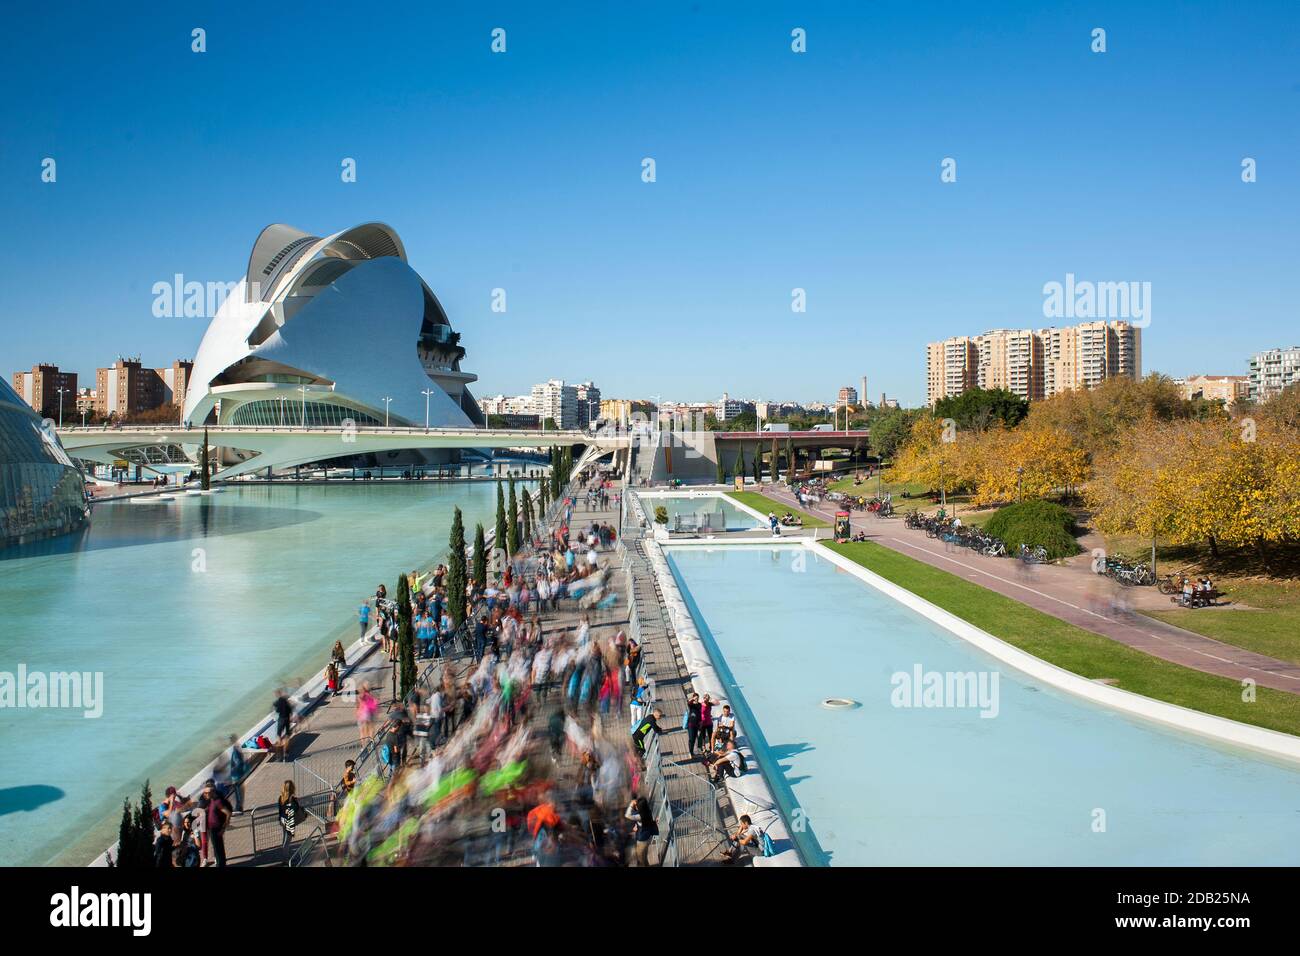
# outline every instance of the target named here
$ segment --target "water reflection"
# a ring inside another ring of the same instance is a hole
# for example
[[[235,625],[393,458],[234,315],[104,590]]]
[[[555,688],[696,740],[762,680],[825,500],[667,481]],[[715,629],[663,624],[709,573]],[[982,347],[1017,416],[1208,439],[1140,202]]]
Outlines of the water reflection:
[[[0,550],[0,561],[59,555],[271,530],[318,520],[323,516],[317,511],[269,506],[244,506],[204,498],[182,507],[180,502],[161,502],[138,505],[122,502],[101,504],[94,509],[93,519],[88,527],[77,533]]]

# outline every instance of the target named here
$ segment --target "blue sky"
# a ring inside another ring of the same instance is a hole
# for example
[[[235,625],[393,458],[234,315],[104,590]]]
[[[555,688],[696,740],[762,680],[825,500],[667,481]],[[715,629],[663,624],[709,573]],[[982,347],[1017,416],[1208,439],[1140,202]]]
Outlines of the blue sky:
[[[201,282],[237,279],[261,227],[279,220],[321,235],[371,219],[389,222],[461,331],[480,395],[518,392],[547,377],[597,381],[606,394],[704,400],[721,394],[823,401],[867,374],[870,392],[923,402],[925,341],[997,327],[1042,326],[1042,285],[1072,272],[1082,279],[1152,283],[1151,324],[1144,332],[1144,367],[1171,373],[1244,373],[1252,351],[1300,341],[1295,288],[1300,161],[1300,3],[1237,3],[455,4],[27,4],[12,8],[0,47],[0,213],[12,241],[1,266],[4,374],[48,360],[86,376],[124,352],[159,366],[194,353],[206,320],[153,317],[151,286],[178,273]],[[1242,157],[1258,161],[1258,182],[1241,183]],[[207,53],[191,53],[191,28],[207,30]],[[792,28],[807,30],[807,54],[790,51]],[[1092,28],[1107,30],[1107,53],[1090,52]],[[807,313],[790,311],[792,288],[807,289]],[[944,157],[957,159],[957,183],[939,181]],[[41,183],[41,160],[57,159],[57,183]],[[492,28],[506,29],[507,53],[490,52]],[[342,158],[357,160],[357,183],[340,181]],[[641,182],[642,158],[656,159],[657,183]],[[507,313],[491,312],[491,291],[506,289]]]

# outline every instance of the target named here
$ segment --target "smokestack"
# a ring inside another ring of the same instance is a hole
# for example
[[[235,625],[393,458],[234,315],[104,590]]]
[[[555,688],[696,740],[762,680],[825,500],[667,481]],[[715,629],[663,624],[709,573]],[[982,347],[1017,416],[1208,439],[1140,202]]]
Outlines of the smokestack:
[[[866,407],[868,401],[867,382],[867,376],[861,376],[861,388],[859,392],[861,406]]]

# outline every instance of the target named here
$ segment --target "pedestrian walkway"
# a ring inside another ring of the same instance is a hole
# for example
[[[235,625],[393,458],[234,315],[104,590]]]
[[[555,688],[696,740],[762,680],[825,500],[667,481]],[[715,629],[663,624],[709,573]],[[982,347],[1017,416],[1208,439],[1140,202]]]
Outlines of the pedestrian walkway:
[[[682,729],[689,687],[689,670],[682,655],[657,578],[645,553],[645,544],[639,527],[631,523],[622,534],[635,624],[633,635],[642,648],[642,671],[654,686],[654,704],[664,712],[658,746],[668,801],[674,812],[673,851],[678,865],[698,865],[721,862],[721,850],[725,847],[728,832],[736,826],[735,814],[724,791],[715,790],[690,750],[686,731]]]
[[[599,553],[608,574],[607,592],[620,595],[614,606],[606,610],[581,609],[572,599],[539,616],[546,635],[576,631],[586,617],[592,640],[608,644],[620,630],[635,636],[643,649],[639,673],[652,683],[655,705],[667,713],[655,752],[662,754],[663,780],[674,820],[671,864],[688,864],[716,860],[726,837],[724,812],[716,793],[688,756],[685,731],[678,731],[684,710],[686,673],[654,579],[633,529],[630,541]],[[338,860],[329,826],[328,791],[338,783],[345,759],[357,759],[363,750],[356,725],[354,697],[344,694],[298,703],[300,713],[286,759],[274,755],[263,759],[245,779],[243,813],[237,814],[226,834],[227,857],[231,865],[317,865]],[[394,667],[373,643],[353,664],[346,687],[369,686],[386,711],[393,705]],[[285,846],[278,816],[277,799],[284,781],[292,779],[308,815]],[[589,506],[583,495],[576,495],[571,524],[576,531],[594,522],[619,526],[619,508],[614,504]],[[420,662],[421,678],[440,682],[443,668],[450,667],[457,682],[466,677],[474,662],[464,656]],[[628,740],[631,721],[625,704],[600,717],[601,726],[611,739]],[[527,847],[519,845],[511,851],[484,861],[504,866],[531,861]],[[531,707],[528,720],[540,737],[554,707]],[[557,757],[556,777],[566,777],[574,769],[571,754]],[[470,821],[468,846],[473,842],[475,821]],[[477,856],[467,849],[466,860],[478,862]],[[658,857],[666,851],[662,834]],[[546,530],[554,531],[559,519]]]
[[[1077,565],[1027,565],[1019,561],[978,555],[927,537],[923,530],[905,528],[900,519],[881,519],[855,515],[850,518],[854,529],[864,531],[870,540],[1020,602],[1052,616],[1172,663],[1239,681],[1249,679],[1261,686],[1300,694],[1300,665],[1257,654],[1130,611],[1124,587]],[[800,505],[795,496],[786,489],[768,485],[762,490],[768,497],[832,521],[836,510],[833,504]]]

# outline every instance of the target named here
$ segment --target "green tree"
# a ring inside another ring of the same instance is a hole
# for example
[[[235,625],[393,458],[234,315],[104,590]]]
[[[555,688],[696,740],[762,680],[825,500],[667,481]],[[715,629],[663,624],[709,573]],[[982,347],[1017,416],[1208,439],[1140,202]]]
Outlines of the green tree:
[[[869,444],[872,452],[881,459],[894,458],[899,448],[909,439],[915,419],[926,413],[922,410],[891,409],[877,417],[872,424],[869,439]]]
[[[790,481],[795,469],[794,450],[792,439],[787,438],[785,442],[786,469],[785,474],[786,482]]]
[[[497,506],[494,530],[494,549],[506,549],[508,544],[508,522],[505,508],[504,489],[502,483],[498,481],[497,486]]]
[[[152,850],[154,838],[154,819],[153,815],[154,805],[149,781],[147,779],[142,787],[139,804],[134,813],[134,835],[131,854],[134,866],[138,868],[147,868],[152,866]]]
[[[486,581],[487,571],[487,559],[484,526],[479,522],[476,527],[473,551],[472,576],[475,581],[481,584]]]
[[[716,461],[716,478],[719,485],[725,484],[725,475],[723,463],[720,454]]]
[[[528,489],[524,488],[521,492],[523,528],[523,537],[526,542],[531,542],[533,537],[533,503]]]
[[[956,395],[941,399],[934,405],[934,416],[939,419],[953,418],[959,428],[977,431],[984,431],[996,425],[1013,428],[1029,414],[1029,402],[1006,389],[987,389],[973,388]]]
[[[745,473],[744,467],[743,444],[738,444],[737,452],[733,470],[733,475],[738,478],[743,478]]]
[[[205,426],[203,436],[203,442],[200,455],[201,482],[200,486],[202,490],[210,490],[210,474],[209,449],[209,439],[208,430]]]
[[[416,678],[416,669],[414,653],[414,641],[409,580],[406,574],[399,576],[397,591],[399,628],[398,634],[399,684],[399,696],[404,700],[414,686]]]
[[[507,516],[507,530],[508,552],[511,556],[516,554],[520,547],[520,529],[518,515],[518,502],[514,477],[509,479],[509,496]]]
[[[454,626],[458,626],[464,621],[466,614],[466,596],[465,592],[467,583],[466,546],[463,519],[460,509],[455,508],[450,536],[447,578],[447,602],[449,615]]]
[[[119,829],[118,848],[112,864],[119,868],[131,868],[134,863],[134,848],[137,842],[134,819],[129,799],[124,799],[122,817]]]
[[[752,467],[753,477],[756,485],[762,481],[762,447],[761,443],[756,443],[752,460]]]

